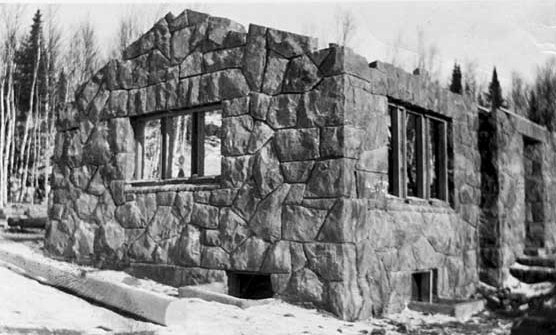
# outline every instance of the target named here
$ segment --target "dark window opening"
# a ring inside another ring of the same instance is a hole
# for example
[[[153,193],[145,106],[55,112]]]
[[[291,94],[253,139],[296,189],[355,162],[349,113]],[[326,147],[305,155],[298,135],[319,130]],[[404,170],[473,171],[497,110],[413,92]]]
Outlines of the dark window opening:
[[[411,300],[415,301],[424,302],[431,302],[435,301],[438,295],[437,292],[437,269],[426,271],[416,272],[412,274],[412,281]]]
[[[261,299],[272,298],[274,294],[270,277],[268,274],[260,274],[240,273],[228,272],[228,291],[229,295],[245,299]]]
[[[161,113],[157,115],[142,116],[134,119],[134,123],[136,142],[136,162],[135,179],[142,180],[177,179],[187,179],[199,177],[220,175],[221,161],[221,136],[222,118],[219,106],[208,106],[194,109],[174,112]]]
[[[544,225],[545,219],[544,200],[545,194],[543,177],[542,172],[542,163],[543,159],[542,148],[542,142],[523,136],[524,145],[523,150],[524,181],[525,219],[526,238],[525,243],[527,247],[534,247],[539,248],[544,247],[545,233],[545,229]]]
[[[389,176],[389,182],[388,189],[390,194],[402,197],[417,197],[427,199],[437,199],[452,202],[450,190],[453,186],[453,174],[450,170],[452,146],[450,142],[451,131],[449,121],[443,118],[434,116],[430,113],[410,111],[404,107],[390,103],[390,132],[388,148]]]

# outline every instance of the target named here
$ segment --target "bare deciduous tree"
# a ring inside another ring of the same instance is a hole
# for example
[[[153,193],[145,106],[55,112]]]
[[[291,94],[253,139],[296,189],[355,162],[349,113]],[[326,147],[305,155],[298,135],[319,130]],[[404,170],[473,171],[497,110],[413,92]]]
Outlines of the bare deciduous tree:
[[[353,13],[349,10],[338,8],[335,15],[336,35],[336,43],[342,46],[350,47],[355,34],[357,29],[356,19]]]

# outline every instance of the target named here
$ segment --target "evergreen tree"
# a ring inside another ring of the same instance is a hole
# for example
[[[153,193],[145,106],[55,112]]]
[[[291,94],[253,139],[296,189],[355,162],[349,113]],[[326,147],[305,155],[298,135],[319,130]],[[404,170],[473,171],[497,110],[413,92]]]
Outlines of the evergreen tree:
[[[494,67],[493,72],[491,83],[489,85],[489,101],[492,109],[495,109],[501,107],[503,102],[502,92],[500,84],[498,80],[497,71],[496,72],[496,67]]]
[[[450,91],[458,94],[462,94],[462,75],[460,66],[456,63],[455,62],[454,67],[452,73],[452,78],[450,86]]]
[[[538,109],[538,104],[536,100],[536,96],[534,90],[531,90],[529,94],[528,101],[529,110],[528,113],[529,119],[537,123],[542,123],[543,120],[539,114]]]
[[[35,69],[38,53],[44,54],[44,48],[42,28],[42,16],[39,9],[34,16],[29,35],[23,42],[19,50],[17,49],[15,61],[17,66],[17,70],[15,77],[17,92],[16,91],[17,106],[20,112],[26,113],[29,109],[30,99],[32,88],[33,76]],[[45,57],[40,57],[36,87],[39,91],[39,96],[42,96],[46,89],[45,77],[47,65],[45,61]]]

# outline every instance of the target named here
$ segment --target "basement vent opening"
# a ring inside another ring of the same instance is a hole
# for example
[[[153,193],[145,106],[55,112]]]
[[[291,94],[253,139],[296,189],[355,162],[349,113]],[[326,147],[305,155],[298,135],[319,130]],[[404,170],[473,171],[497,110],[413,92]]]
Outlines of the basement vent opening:
[[[228,294],[232,296],[244,299],[261,299],[272,298],[274,294],[270,277],[270,275],[266,274],[240,273],[236,272],[227,272],[228,280]]]
[[[412,301],[427,302],[431,303],[436,300],[437,296],[437,273],[438,273],[436,269],[432,269],[432,270],[416,272],[412,274],[411,299]]]

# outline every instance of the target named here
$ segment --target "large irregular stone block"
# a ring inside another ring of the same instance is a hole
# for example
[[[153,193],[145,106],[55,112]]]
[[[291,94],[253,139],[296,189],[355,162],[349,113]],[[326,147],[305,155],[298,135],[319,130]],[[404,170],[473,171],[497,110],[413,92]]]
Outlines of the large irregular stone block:
[[[243,241],[249,237],[250,232],[245,221],[230,208],[223,208],[220,212],[219,237],[220,241],[220,245],[225,251],[230,252],[234,251]]]
[[[271,51],[268,56],[265,70],[263,83],[262,90],[265,94],[272,95],[279,94],[282,90],[282,84],[288,63],[288,60],[275,53]]]
[[[202,74],[203,56],[201,52],[195,51],[186,56],[180,65],[180,69],[179,76],[181,78],[189,77]]]
[[[147,109],[146,108],[146,93],[147,95],[146,89],[142,88],[140,89],[130,90],[128,96],[128,114],[131,116],[136,115],[140,115],[146,113]]]
[[[185,57],[189,55],[191,50],[190,47],[190,41],[195,31],[195,27],[185,27],[179,30],[178,30],[173,33],[171,38],[172,58],[175,63],[182,61]]]
[[[155,23],[153,28],[154,36],[154,45],[166,58],[170,59],[170,38],[171,36],[166,19],[162,19]]]
[[[257,193],[258,193],[258,189],[251,183],[246,183],[239,189],[238,194],[234,202],[233,207],[245,220],[250,220],[255,211],[256,207],[260,200],[260,198]]]
[[[250,92],[250,100],[249,111],[252,116],[257,120],[266,121],[267,115],[271,100],[271,97],[265,94],[254,92]]]
[[[175,237],[179,235],[180,227],[179,221],[172,212],[172,207],[168,206],[159,206],[156,211],[154,216],[152,220],[149,224],[148,229],[149,234],[156,242],[167,239]]]
[[[325,288],[319,277],[314,272],[304,267],[302,270],[295,272],[292,276],[286,295],[296,301],[311,302],[317,306],[321,305],[324,300],[325,294]]]
[[[78,220],[76,226],[72,240],[73,243],[72,248],[72,256],[79,262],[91,262],[91,255],[94,255],[94,239],[95,235],[96,227],[88,224],[84,221]]]
[[[179,217],[180,217],[182,222],[189,223],[191,216],[192,211],[194,202],[193,201],[193,196],[191,192],[177,192],[175,197],[174,204],[175,211],[177,212]]]
[[[218,207],[202,204],[194,203],[191,218],[191,223],[205,228],[214,229],[218,227],[218,223],[219,213]]]
[[[289,63],[284,76],[284,84],[282,90],[282,92],[300,93],[309,91],[320,81],[321,77],[316,66],[307,55],[303,55],[303,56],[292,59]]]
[[[249,141],[248,148],[247,152],[250,154],[254,153],[260,150],[262,146],[266,144],[273,137],[274,131],[266,123],[259,121],[255,121],[252,133]]]
[[[365,131],[348,126],[341,126],[337,127],[324,127],[321,131],[321,136],[320,149],[321,157],[339,157],[358,158],[361,151],[362,141],[364,132]]]
[[[143,35],[124,50],[123,55],[123,59],[132,59],[137,57],[150,51],[154,46],[154,34],[151,30]]]
[[[195,227],[189,224],[183,229],[175,247],[170,250],[170,257],[173,263],[185,266],[199,266],[201,261],[201,254],[200,231]]]
[[[251,176],[253,165],[253,157],[249,155],[244,156],[228,157],[222,157],[222,174],[221,172],[223,187],[238,187],[242,186],[245,181]]]
[[[157,84],[167,80],[168,78],[168,70],[171,65],[169,60],[158,50],[155,50],[149,54],[146,60],[147,79],[147,83],[150,85]]]
[[[261,271],[265,273],[289,273],[291,270],[291,262],[290,247],[288,242],[284,241],[278,241],[269,248],[262,266]]]
[[[267,115],[267,122],[273,129],[288,128],[296,126],[297,122],[297,110],[302,96],[298,94],[282,94],[271,98],[271,100]]]
[[[206,72],[212,72],[230,68],[240,68],[242,63],[243,57],[243,52],[244,48],[240,47],[236,48],[217,50],[203,54],[203,58],[204,68]]]
[[[323,74],[325,76],[330,76],[347,73],[365,80],[371,80],[371,70],[367,61],[363,56],[357,54],[347,47],[333,47],[327,54],[327,56],[320,65],[319,69]]]
[[[236,196],[238,191],[237,189],[227,188],[221,188],[223,189],[219,189],[211,191],[210,195],[209,204],[216,206],[231,206]]]
[[[73,185],[82,190],[86,189],[92,176],[91,177],[92,172],[90,167],[86,165],[83,165],[83,166],[76,168],[71,169],[70,177],[70,181],[71,181]]]
[[[331,126],[344,125],[345,95],[345,80],[344,76],[325,77],[318,85],[315,90],[305,93],[303,97],[303,103],[298,113],[298,126],[302,127]]]
[[[125,239],[125,231],[116,221],[109,221],[100,225],[95,234],[94,243],[94,247],[95,257],[100,258],[116,259],[117,260],[121,259],[123,256],[122,248],[124,247]]]
[[[245,28],[241,25],[233,21],[226,18],[212,16],[208,18],[208,28],[207,39],[211,42],[218,46],[224,45],[227,37],[231,31],[241,33],[245,33]]]
[[[235,99],[227,100],[223,101],[222,116],[225,117],[238,116],[250,113],[249,112],[249,97],[236,98]]]
[[[189,24],[186,11],[183,11],[177,16],[169,20],[167,17],[169,31],[173,33],[177,30],[181,29],[189,25]]]
[[[124,232],[128,235],[127,240],[127,245],[130,245],[127,249],[128,257],[133,260],[139,262],[153,262],[153,254],[157,245],[147,232],[146,230],[140,229],[128,229]]]
[[[351,244],[317,243],[307,243],[304,246],[307,257],[309,268],[315,272],[321,277],[329,281],[342,281],[346,276],[354,278],[355,273],[350,273],[355,271],[355,267],[354,260],[356,259],[355,246]]]
[[[264,197],[273,191],[284,182],[280,170],[280,166],[271,142],[268,142],[255,157],[255,160],[253,170],[253,176],[261,196]]]
[[[91,220],[95,209],[97,205],[98,199],[96,196],[91,195],[87,193],[80,193],[78,197],[74,201],[75,210],[80,219],[87,221]]]
[[[328,160],[318,161],[313,169],[310,177],[308,181],[305,196],[311,198],[327,197],[350,196],[354,188],[354,176],[352,172],[354,168],[354,161],[347,159],[334,159]]]
[[[233,253],[231,257],[232,262],[231,267],[232,269],[242,271],[259,271],[261,267],[268,247],[268,243],[257,237],[254,236],[249,238],[236,249]]]
[[[305,241],[310,242],[315,240],[320,230],[327,213],[326,211],[294,205],[286,205],[282,213],[282,238],[287,240],[298,241]]]
[[[212,269],[230,269],[230,257],[222,248],[218,247],[204,247],[202,251],[201,258],[201,266]]]
[[[310,37],[273,29],[268,29],[267,34],[267,38],[268,48],[287,58],[291,58],[311,51],[315,49],[317,44],[317,40]]]
[[[329,282],[327,291],[328,293],[328,302],[330,310],[336,315],[340,317],[342,320],[353,321],[360,317],[359,313],[362,305],[362,298],[359,289],[355,280],[351,280],[347,282]]]
[[[115,217],[122,227],[127,228],[139,228],[146,227],[147,223],[145,218],[142,214],[140,210],[135,201],[131,202],[128,202],[122,206],[117,207],[115,213]]]
[[[281,239],[281,232],[282,228],[281,225],[282,205],[289,191],[290,186],[287,184],[283,184],[271,193],[259,203],[253,216],[249,223],[249,226],[256,235],[265,240],[272,242]]]
[[[134,132],[130,122],[130,118],[113,118],[108,123],[108,136],[109,138],[111,151],[115,153],[135,153],[135,143]]]
[[[65,132],[63,148],[62,159],[68,166],[73,168],[81,166],[84,163],[89,163],[88,159],[89,155],[85,152],[82,144],[79,138],[79,133],[75,130]],[[84,148],[87,149],[87,147]]]
[[[299,161],[287,162],[281,163],[281,167],[283,176],[285,181],[289,183],[305,183],[308,179],[310,175],[314,165],[314,161],[310,160],[311,161]]]
[[[245,96],[249,93],[249,88],[242,72],[238,69],[229,69],[201,75],[201,79],[199,95],[199,102],[203,104],[218,102],[222,100],[231,99]]]
[[[275,134],[274,140],[277,151],[278,157],[282,162],[289,161],[298,161],[310,159],[314,159],[319,157],[319,132],[317,128],[310,128],[308,129],[284,129],[278,130]]]
[[[107,139],[108,135],[108,132],[105,124],[98,124],[93,130],[90,136],[88,141],[84,147],[84,155],[83,159],[84,163],[89,164],[100,166],[109,163],[112,155],[109,143]]]
[[[361,225],[365,225],[367,222],[366,218],[367,210],[367,204],[366,200],[362,200],[339,198],[335,203],[327,217],[317,238],[318,241],[329,242],[355,242],[358,232],[357,228]]]
[[[254,125],[252,117],[248,115],[240,115],[242,116],[224,118],[222,127],[223,131],[222,138],[222,151],[223,155],[243,155],[247,153],[252,132]]]
[[[251,24],[249,26],[247,37],[247,42],[243,62],[243,72],[251,90],[254,91],[260,91],[262,83],[264,71],[266,63],[266,28]]]

